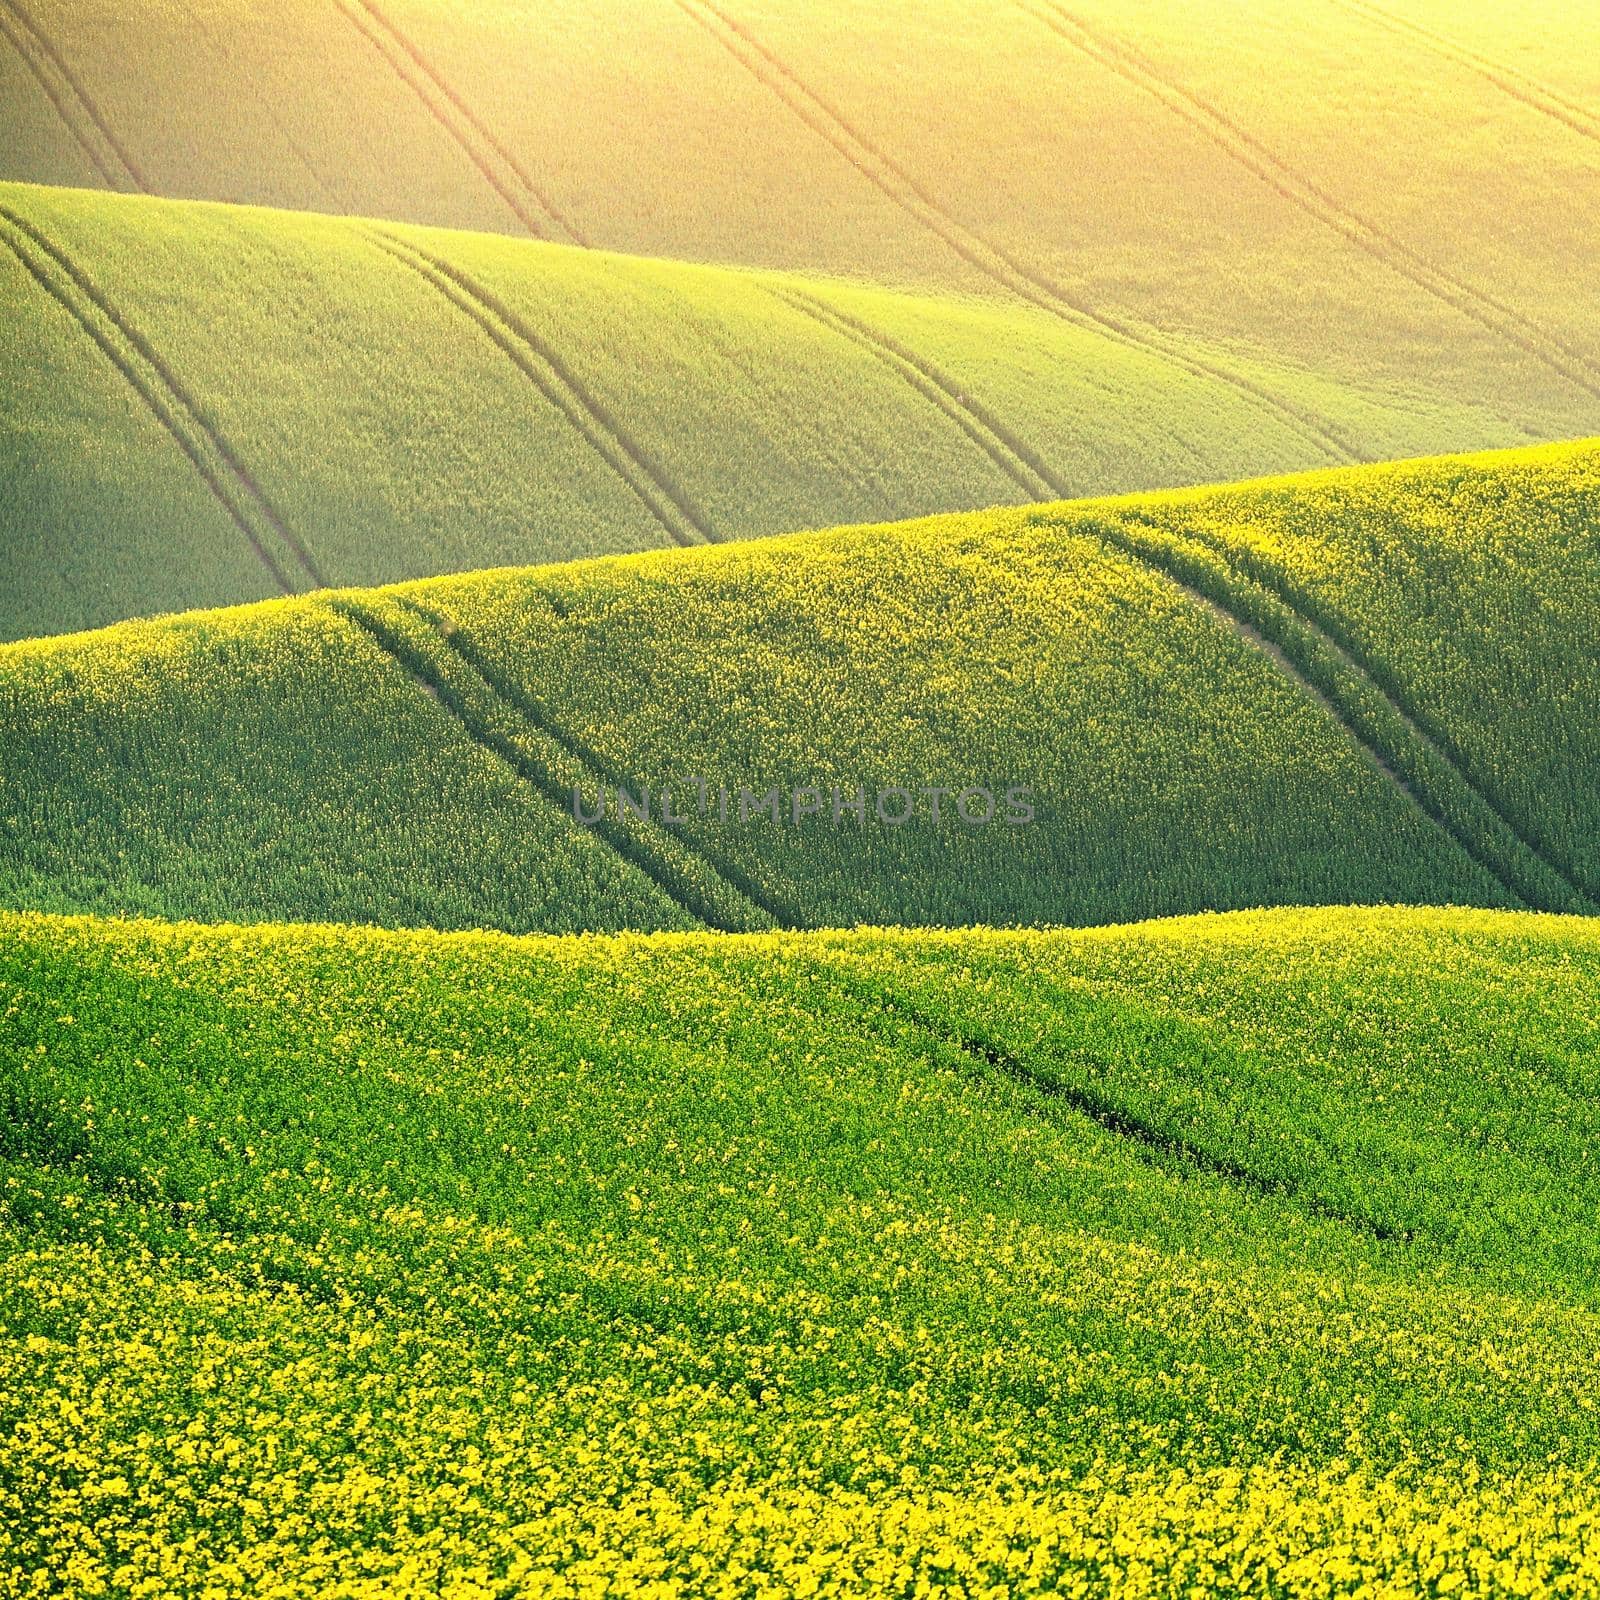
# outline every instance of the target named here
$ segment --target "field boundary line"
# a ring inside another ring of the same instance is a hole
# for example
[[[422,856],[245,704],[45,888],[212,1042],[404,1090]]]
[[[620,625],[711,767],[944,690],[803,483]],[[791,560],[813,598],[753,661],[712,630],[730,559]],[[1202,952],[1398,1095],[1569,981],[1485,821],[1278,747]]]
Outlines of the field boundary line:
[[[458,673],[454,677],[438,652],[445,641],[425,610],[393,596],[375,596],[358,600],[341,594],[328,599],[328,607],[365,633],[385,655],[462,728],[469,739],[509,769],[561,815],[570,815],[571,800],[548,762],[539,760],[471,707]],[[696,886],[680,864],[663,858],[651,842],[609,818],[590,824],[574,822],[649,882],[695,924],[722,932],[748,931],[764,926],[760,909],[752,905],[744,927]],[[505,711],[512,710],[459,652],[452,653],[460,669],[467,673],[467,686]]]
[[[462,269],[410,241],[381,229],[368,228],[368,235],[386,254],[419,277],[477,325],[618,476],[676,545],[718,542],[709,523],[678,486],[595,397],[548,342],[499,299]]]
[[[1562,124],[1585,138],[1600,144],[1600,117],[1555,89],[1512,66],[1482,54],[1418,22],[1402,16],[1368,0],[1332,0],[1335,4],[1399,33],[1421,38],[1441,55],[1478,73],[1515,101]]]
[[[637,781],[561,725],[522,688],[506,679],[481,653],[467,628],[457,621],[408,596],[396,596],[396,603],[415,613],[437,633],[445,647],[455,651],[508,709],[528,722],[533,729],[561,749],[574,764],[600,784],[626,785]],[[711,871],[780,926],[800,927],[802,920],[783,907],[758,882],[736,864],[698,844],[693,846],[684,835],[672,834],[685,849],[698,857]]]
[[[285,566],[256,522],[258,516],[281,535],[316,587],[324,582],[297,539],[293,538],[215,430],[208,424],[162,360],[113,307],[69,258],[9,208],[0,204],[0,237],[40,289],[59,304],[120,374],[150,414],[169,435],[252,548],[283,594],[296,593]],[[84,301],[113,331],[101,326]]]
[[[475,169],[531,236],[544,240],[550,236],[513,191],[513,183],[520,186],[552,226],[566,234],[571,243],[587,248],[588,242],[501,141],[414,41],[410,39],[374,0],[334,0],[340,11],[374,48],[467,157]],[[476,146],[472,133],[488,150]]]
[[[149,185],[93,98],[88,93],[60,49],[20,0],[0,0],[0,27],[55,108],[61,119],[110,187],[121,188],[81,128],[77,126],[47,80],[46,62],[57,74],[138,192],[150,193]],[[23,40],[30,41],[44,62],[32,58]],[[20,40],[14,30],[20,30],[24,38]],[[13,20],[8,24],[5,13]]]
[[[973,1031],[940,1024],[903,993],[862,979],[842,965],[837,952],[827,952],[816,958],[846,993],[863,1006],[885,1009],[907,1022],[915,1032],[960,1054],[979,1067],[985,1079],[998,1072],[1019,1087],[1048,1101],[1063,1104],[1070,1112],[1126,1143],[1142,1161],[1165,1157],[1195,1171],[1222,1179],[1263,1199],[1284,1201],[1324,1220],[1334,1222],[1385,1243],[1410,1243],[1416,1234],[1329,1202],[1291,1180],[1266,1177],[1230,1157],[1219,1155],[1192,1140],[1168,1131],[1080,1086],[1042,1073],[1011,1049]]]
[[[1433,719],[1418,711],[1384,667],[1377,664],[1337,624],[1326,621],[1280,567],[1251,550],[1234,548],[1212,530],[1185,526],[1180,535],[1155,523],[1146,524],[1171,537],[1180,537],[1204,546],[1247,579],[1269,591],[1342,667],[1363,679],[1370,689],[1385,700],[1396,719],[1489,810],[1532,856],[1537,857],[1592,914],[1600,909],[1569,863],[1561,861],[1549,847],[1537,843],[1468,770],[1466,758]],[[1145,521],[1139,512],[1124,514]]]
[[[1589,358],[1504,301],[1428,260],[1401,238],[1352,209],[1277,154],[1258,137],[1197,92],[1172,79],[1139,50],[1080,19],[1055,0],[1013,0],[1018,7],[1064,41],[1130,85],[1144,91],[1207,138],[1280,197],[1440,303],[1462,315],[1598,399],[1600,386]]]
[[[1014,436],[979,404],[973,401],[933,365],[881,330],[817,297],[788,284],[766,284],[768,292],[799,313],[867,351],[949,419],[1034,501],[1052,497],[1067,498],[1067,491],[1031,449]]]
[[[679,9],[886,198],[939,238],[966,263],[1029,304],[1080,329],[1094,332],[1199,379],[1222,383],[1250,401],[1272,412],[1279,423],[1336,460],[1355,461],[1360,453],[1334,424],[1219,361],[1185,350],[1154,330],[1143,331],[1128,319],[1096,309],[951,215],[900,165],[850,124],[775,53],[710,0],[673,0]]]
[[[1517,901],[1544,910],[1570,910],[1570,902],[1592,909],[1588,896],[1531,846],[1459,769],[1423,735],[1377,683],[1319,626],[1302,618],[1266,587],[1210,547],[1131,513],[1128,520],[1086,519],[1079,525],[1114,549],[1165,578],[1266,657],[1331,716],[1381,774]],[[1398,724],[1398,732],[1367,727],[1374,714]],[[1463,797],[1469,809],[1483,814],[1469,821],[1458,815]],[[1428,774],[1427,763],[1444,769],[1442,774]],[[1465,792],[1452,797],[1448,792],[1452,785]],[[1408,749],[1422,751],[1422,765]],[[1360,694],[1348,693],[1351,679]]]

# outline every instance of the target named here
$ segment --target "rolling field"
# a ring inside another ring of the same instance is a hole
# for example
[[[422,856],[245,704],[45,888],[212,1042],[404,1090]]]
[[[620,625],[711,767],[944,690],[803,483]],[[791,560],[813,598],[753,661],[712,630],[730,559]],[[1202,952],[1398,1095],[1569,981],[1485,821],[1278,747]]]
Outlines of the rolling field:
[[[0,1600],[1576,1600],[1600,1592],[1600,301],[1600,8],[1515,0],[0,0]]]
[[[444,225],[650,256],[815,273],[1035,310],[1039,325],[1109,343],[1250,412],[1254,427],[1297,431],[1295,460],[1260,454],[1240,471],[1593,433],[1600,380],[1593,283],[1582,271],[1600,207],[1600,23],[1592,9],[1531,0],[1514,8],[1439,0],[1214,0],[1200,29],[1185,0],[892,0],[285,0],[268,13],[244,0],[177,9],[163,0],[7,0],[0,22],[0,177]],[[1422,424],[1467,411],[1477,426],[1381,451],[1335,402],[1350,384],[1389,396]],[[1233,462],[1214,459],[1196,479],[1234,476]]]
[[[0,639],[65,632],[141,615],[252,600],[326,585],[373,584],[445,573],[1220,478],[1323,461],[1294,415],[1261,416],[1252,398],[1095,330],[1068,326],[1032,307],[610,255],[563,246],[309,216],[0,184],[0,384],[12,399],[0,437]],[[1463,405],[1419,413],[1410,397],[1253,364],[1250,371],[1341,421],[1367,455],[1392,456],[1505,438],[1511,417]]]
[[[7,1098],[0,1195],[0,1558],[14,1596],[74,1593],[484,1596],[522,1594],[1583,1594],[1597,1581],[1595,1140],[1600,1042],[1600,946],[1591,922],[1514,913],[1338,910],[1216,917],[1076,934],[693,935],[556,940],[0,917],[0,1077]]]
[[[1600,446],[1589,444],[1335,472],[1223,489],[975,515],[296,598],[0,648],[0,901],[16,909],[526,930],[1100,922],[1265,904],[1450,903],[1591,912],[1600,900],[1599,681],[1591,622],[1600,604]],[[951,814],[961,790],[1031,789],[1034,821],[1014,826],[972,794],[966,821]],[[619,787],[651,814],[622,814]]]

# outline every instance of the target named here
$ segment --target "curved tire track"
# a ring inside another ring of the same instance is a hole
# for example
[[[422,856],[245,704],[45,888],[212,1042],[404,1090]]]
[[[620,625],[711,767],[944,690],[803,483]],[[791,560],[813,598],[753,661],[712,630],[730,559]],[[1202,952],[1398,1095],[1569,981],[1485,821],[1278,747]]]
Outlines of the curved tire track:
[[[53,106],[58,116],[110,189],[123,188],[103,154],[69,110],[64,96],[51,77],[52,72],[96,132],[134,190],[149,194],[149,186],[97,104],[85,89],[60,49],[19,0],[0,0],[0,29]]]
[[[1176,585],[1188,598],[1236,632],[1332,716],[1380,774],[1437,826],[1518,902],[1545,910],[1599,910],[1587,894],[1523,835],[1334,638],[1316,622],[1301,615],[1208,544],[1162,526],[1136,511],[1113,521],[1087,517],[1082,525],[1110,546]],[[1268,600],[1262,611],[1285,611],[1313,650],[1331,659],[1337,669],[1320,682],[1315,670],[1298,659],[1287,636],[1273,637],[1239,606],[1233,590],[1252,587]],[[1381,738],[1362,728],[1362,712],[1346,703],[1337,678],[1346,676],[1398,726],[1400,738]],[[1475,822],[1461,818],[1458,805],[1404,755],[1409,743],[1442,769],[1446,786],[1457,785],[1469,808],[1483,813]],[[1199,559],[1185,563],[1158,546],[1162,543],[1189,548]],[[1207,568],[1222,568],[1221,582],[1199,576]]]
[[[768,292],[807,318],[864,349],[955,424],[1032,501],[1067,497],[1068,491],[1037,455],[978,403],[970,400],[953,381],[916,353],[868,323],[791,285],[767,284]]]
[[[1089,24],[1052,0],[1013,0],[1020,9],[1108,71],[1145,92],[1204,135],[1288,203],[1335,232],[1379,264],[1599,400],[1600,383],[1587,356],[1504,301],[1427,260],[1402,239],[1343,204],[1204,97],[1171,79],[1139,51]]]
[[[1508,65],[1481,54],[1420,23],[1401,16],[1367,0],[1333,0],[1337,4],[1366,20],[1373,21],[1395,32],[1421,39],[1439,55],[1477,73],[1518,103],[1560,123],[1584,138],[1600,144],[1600,116],[1545,84]]]
[[[1236,550],[1217,534],[1205,529],[1184,528],[1181,537],[1205,546],[1223,562],[1270,592],[1320,644],[1348,670],[1360,676],[1372,691],[1386,702],[1397,721],[1491,813],[1511,836],[1546,868],[1590,914],[1600,910],[1588,886],[1581,882],[1571,864],[1558,858],[1548,847],[1536,842],[1491,793],[1468,772],[1466,762],[1450,738],[1385,682],[1387,675],[1361,649],[1319,619],[1307,599],[1280,568],[1252,552]],[[1162,528],[1167,537],[1177,537],[1173,530]]]
[[[60,305],[121,375],[151,415],[171,437],[247,541],[282,592],[295,593],[288,566],[295,563],[316,588],[326,583],[304,544],[285,525],[255,481],[160,356],[67,254],[10,207],[0,205],[0,237],[40,289]],[[288,550],[288,563],[274,549],[273,534]]]
[[[515,191],[519,188],[549,223],[575,244],[587,248],[588,242],[542,190],[517,159],[415,43],[403,33],[374,0],[334,0],[339,10],[374,48],[467,157],[475,169],[531,236],[545,240],[550,234]]]
[[[120,186],[116,177],[96,144],[77,123],[60,88],[33,51],[7,10],[0,6],[0,34],[9,44],[56,114],[57,118],[108,189],[117,190]]]
[[[1486,858],[1477,842],[1434,809],[1382,751],[1355,724],[1348,713],[1274,640],[1269,638],[1247,617],[1237,610],[1222,585],[1203,590],[1178,564],[1150,549],[1145,542],[1133,536],[1121,524],[1086,518],[1079,526],[1125,557],[1174,585],[1193,604],[1244,641],[1254,651],[1263,656],[1334,721],[1359,750],[1368,763],[1410,803],[1436,824],[1474,863],[1491,875],[1521,907],[1536,904]]]
[[[614,417],[586,388],[552,347],[492,293],[459,268],[410,241],[380,229],[368,229],[369,236],[385,254],[412,272],[471,320],[558,411],[624,483],[673,542],[682,545],[717,541],[709,523],[665,471],[633,440]]]
[[[486,685],[500,703],[558,749],[576,767],[601,784],[626,785],[636,781],[555,721],[525,690],[502,675],[481,653],[468,632],[457,622],[408,597],[397,597],[395,602],[418,617],[435,632],[443,645],[460,657],[469,669]],[[800,926],[800,920],[743,870],[719,855],[714,855],[701,844],[695,848],[680,834],[671,837],[722,881],[728,891],[747,900],[777,926]]]
[[[934,1046],[956,1052],[985,1077],[998,1073],[1035,1098],[1055,1103],[1123,1142],[1142,1160],[1165,1169],[1167,1163],[1220,1179],[1263,1199],[1284,1201],[1310,1214],[1388,1243],[1408,1243],[1413,1237],[1411,1231],[1335,1203],[1290,1178],[1267,1175],[1159,1125],[1094,1090],[1038,1068],[1021,1053],[968,1027],[939,1021],[901,989],[891,990],[875,975],[862,979],[845,965],[849,958],[828,952],[819,961],[842,991],[862,1008],[864,1025],[885,1012],[902,1020],[912,1032]],[[939,1065],[936,1053],[928,1057]]]
[[[1252,403],[1272,412],[1279,423],[1336,460],[1356,460],[1360,453],[1333,424],[1229,367],[1187,350],[1120,317],[1096,309],[951,215],[900,165],[829,105],[775,53],[710,0],[674,0],[676,6],[879,192],[943,242],[963,261],[1035,308],[1142,353],[1203,381],[1222,383]]]
[[[360,630],[450,717],[473,743],[503,764],[561,814],[571,803],[554,771],[494,724],[470,702],[475,698],[516,716],[516,708],[502,698],[461,651],[452,652],[459,665],[454,673],[438,657],[438,648],[450,642],[438,620],[422,606],[395,596],[368,596],[358,600],[343,596],[329,600],[329,608]],[[739,907],[737,893],[727,884],[719,884],[731,906],[720,905],[691,880],[693,876],[634,831],[608,818],[589,827],[591,833],[697,925],[731,933],[766,926],[763,912],[755,906]],[[568,754],[563,745],[533,723],[529,725],[561,754]]]

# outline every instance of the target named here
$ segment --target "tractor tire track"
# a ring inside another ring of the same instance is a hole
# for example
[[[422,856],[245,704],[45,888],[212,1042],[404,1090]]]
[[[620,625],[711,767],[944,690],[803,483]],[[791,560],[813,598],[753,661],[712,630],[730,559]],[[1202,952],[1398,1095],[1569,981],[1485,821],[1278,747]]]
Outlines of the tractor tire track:
[[[425,695],[456,722],[468,739],[510,770],[559,812],[567,805],[559,787],[546,772],[528,759],[516,746],[473,715],[446,676],[425,652],[375,615],[365,605],[337,597],[328,601],[331,610],[361,631]],[[693,922],[702,927],[715,926],[638,861],[629,862]]]
[[[1279,196],[1430,297],[1468,319],[1598,400],[1600,381],[1585,354],[1494,295],[1433,264],[1396,235],[1360,215],[1289,164],[1254,135],[1204,97],[1171,79],[1139,51],[1095,28],[1051,0],[1013,0],[1019,8],[1083,54],[1124,81],[1146,93],[1198,131]]]
[[[161,355],[123,315],[65,249],[53,243],[42,231],[7,206],[0,205],[0,215],[27,236],[94,306],[152,371],[214,452],[262,520],[292,554],[293,559],[314,588],[328,585],[308,547],[280,516],[260,486],[218,429],[207,420],[203,409]]]
[[[1141,530],[1180,547],[1186,543],[1203,558],[1197,565],[1222,567],[1222,581],[1207,583],[1124,521],[1087,520],[1084,525],[1114,549],[1176,585],[1190,599],[1264,655],[1340,725],[1371,765],[1520,904],[1553,911],[1600,909],[1560,867],[1538,850],[1383,688],[1324,628],[1292,607],[1209,545],[1173,532],[1134,512],[1126,515]],[[1318,681],[1313,669],[1298,659],[1284,637],[1271,637],[1255,618],[1242,611],[1228,587],[1252,586],[1289,615],[1312,647],[1335,663],[1329,685]],[[1421,749],[1465,795],[1468,805],[1484,813],[1477,826],[1463,820],[1451,803],[1402,755],[1408,742]],[[1363,729],[1359,712],[1347,704],[1337,685],[1342,672],[1399,727],[1398,740]]]
[[[30,49],[7,11],[0,8],[0,31],[54,110],[58,119],[94,169],[107,188],[115,190],[120,187],[116,177],[97,146],[80,127],[75,120],[55,82]]]
[[[1339,726],[1365,758],[1366,762],[1408,802],[1436,824],[1472,861],[1499,882],[1520,908],[1536,904],[1484,855],[1478,843],[1447,818],[1439,814],[1384,752],[1361,731],[1346,711],[1274,640],[1269,638],[1247,617],[1239,613],[1223,592],[1200,589],[1176,564],[1154,552],[1118,525],[1093,519],[1081,525],[1113,550],[1176,586],[1193,604],[1267,660]]]
[[[392,259],[407,268],[470,319],[561,414],[636,497],[672,541],[682,546],[717,541],[709,523],[672,479],[589,391],[554,349],[497,297],[458,267],[410,241],[380,229],[371,229],[368,236]]]
[[[566,812],[571,799],[553,774],[473,710],[457,683],[425,647],[376,611],[386,601],[358,601],[342,597],[329,600],[330,609],[363,631],[396,666],[458,724],[471,741],[507,767],[560,813]],[[698,926],[725,932],[749,931],[713,903],[670,862],[664,862],[634,833],[608,818],[587,826],[591,832]],[[429,614],[422,607],[391,597],[384,598],[426,635],[435,649],[443,637]],[[465,656],[456,651],[456,658],[469,672],[468,684],[506,709],[489,682],[477,675]],[[752,905],[755,915],[746,920],[753,926],[762,926],[762,913]]]
[[[1536,909],[1564,911],[1571,905],[1552,904],[1547,893],[1525,881],[1524,874],[1511,874],[1496,853],[1422,784],[1414,772],[1402,772],[1396,745],[1389,752],[1359,727],[1354,713],[1316,682],[1284,646],[1214,594],[1191,587],[1179,571],[1142,550],[1138,557],[1164,574],[1273,661],[1331,716],[1366,755],[1371,765],[1519,903]],[[1406,736],[1416,741],[1445,768],[1478,804],[1509,834],[1517,847],[1557,878],[1574,902],[1586,912],[1595,909],[1584,892],[1521,836],[1436,744],[1406,716],[1371,675],[1316,623],[1295,613],[1296,620],[1319,646],[1372,695],[1384,702]]]
[[[1538,859],[1588,913],[1600,911],[1588,887],[1580,881],[1573,866],[1534,838],[1467,769],[1466,761],[1452,740],[1390,683],[1389,674],[1343,633],[1319,619],[1307,598],[1274,563],[1232,548],[1218,535],[1206,529],[1185,528],[1180,537],[1205,546],[1223,562],[1272,594],[1313,638],[1348,671],[1363,680],[1371,692],[1382,699],[1405,730],[1479,802],[1530,855]],[[1126,514],[1170,537],[1179,536],[1135,511]]]
[[[1139,1159],[1164,1171],[1176,1166],[1221,1179],[1262,1199],[1285,1201],[1310,1214],[1386,1243],[1408,1243],[1415,1237],[1411,1231],[1331,1202],[1293,1180],[1260,1174],[1244,1164],[1162,1127],[1093,1091],[1045,1072],[1011,1049],[973,1031],[939,1023],[907,996],[858,979],[824,956],[822,963],[841,991],[869,1013],[887,1011],[933,1046],[955,1051],[988,1079],[997,1072],[1036,1098],[1061,1106],[1128,1145]]]
[[[257,83],[252,83],[257,101],[286,147],[292,154],[316,191],[327,204],[328,211],[336,214],[342,207],[326,175],[311,159],[273,95]],[[213,70],[219,77],[230,73],[235,69],[226,39],[218,36],[209,19],[196,10],[190,10],[189,23],[204,38],[214,63]]]
[[[1532,110],[1558,122],[1585,138],[1600,144],[1600,116],[1518,69],[1479,53],[1423,25],[1366,0],[1332,0],[1353,13],[1403,35],[1420,39],[1442,56],[1477,73],[1514,100]]]
[[[123,188],[92,141],[69,112],[59,92],[50,79],[49,69],[53,70],[121,168],[126,181],[138,192],[150,193],[149,185],[95,101],[91,98],[59,48],[19,0],[0,0],[0,28],[54,107],[59,117],[110,188]]]
[[[42,291],[59,304],[123,378],[152,417],[169,434],[267,570],[282,593],[296,593],[287,568],[258,524],[258,519],[282,539],[314,587],[322,587],[324,581],[304,546],[286,528],[253,480],[158,355],[65,254],[8,207],[0,206],[0,238]]]
[[[339,9],[372,46],[467,157],[469,161],[531,236],[547,240],[547,226],[553,226],[579,247],[588,247],[588,241],[536,183],[526,169],[414,42],[393,21],[374,0],[334,0]],[[540,223],[515,191],[518,186],[546,220]]]
[[[864,321],[790,285],[767,284],[768,292],[817,324],[863,348],[957,426],[1032,501],[1068,497],[1066,488],[1031,450],[953,382],[910,349]]]
[[[503,705],[556,747],[598,784],[625,785],[637,781],[563,727],[521,687],[503,676],[484,656],[468,632],[457,622],[408,597],[396,597],[396,602],[432,628],[444,646],[458,655]],[[777,926],[799,926],[801,921],[740,867],[701,844],[692,853],[730,888],[759,909]],[[691,848],[682,835],[673,835],[687,850]]]
[[[1256,406],[1272,411],[1278,423],[1335,460],[1356,461],[1360,452],[1332,423],[1221,363],[1183,349],[1152,331],[1144,331],[1128,320],[1096,309],[948,213],[904,168],[831,107],[775,53],[710,0],[672,0],[675,5],[882,195],[946,244],[962,261],[1037,309],[1205,381],[1224,384]]]

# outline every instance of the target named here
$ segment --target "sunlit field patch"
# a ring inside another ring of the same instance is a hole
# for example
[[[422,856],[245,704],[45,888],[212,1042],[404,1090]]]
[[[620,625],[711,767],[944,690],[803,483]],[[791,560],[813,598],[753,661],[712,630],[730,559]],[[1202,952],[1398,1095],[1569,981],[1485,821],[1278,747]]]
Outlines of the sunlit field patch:
[[[0,941],[6,1271],[0,1281],[0,1539],[11,1593],[238,1594],[843,1593],[1577,1593],[1592,1580],[1596,1508],[1594,1122],[1600,947],[1584,921],[1497,913],[1334,911],[1207,918],[1080,934],[667,935],[554,940],[7,918]]]

